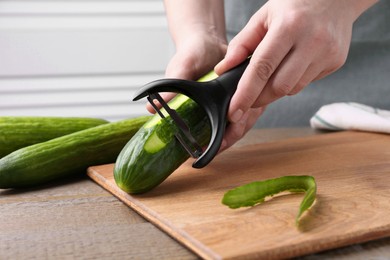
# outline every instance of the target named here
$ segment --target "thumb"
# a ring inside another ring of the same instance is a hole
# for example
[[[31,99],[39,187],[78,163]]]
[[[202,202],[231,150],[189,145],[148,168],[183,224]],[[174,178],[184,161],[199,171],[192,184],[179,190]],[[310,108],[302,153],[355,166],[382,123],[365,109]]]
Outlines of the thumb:
[[[229,45],[226,55],[215,67],[214,69],[217,74],[220,75],[231,69],[235,67],[245,60],[252,52],[244,47],[245,46],[237,46]]]

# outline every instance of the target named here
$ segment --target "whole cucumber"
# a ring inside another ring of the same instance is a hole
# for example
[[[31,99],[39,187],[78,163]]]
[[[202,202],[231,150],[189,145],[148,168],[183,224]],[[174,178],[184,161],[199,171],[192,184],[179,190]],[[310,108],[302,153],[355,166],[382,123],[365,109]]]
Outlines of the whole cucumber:
[[[100,164],[113,163],[121,150],[128,141],[149,118],[146,116],[105,124],[80,131],[44,142],[22,148],[0,159],[0,188],[13,188],[28,187],[40,184],[62,177],[74,174],[85,172],[87,167]]]
[[[119,188],[129,193],[141,193],[149,191],[161,183],[183,163],[189,158],[189,155],[179,142],[174,136],[175,128],[176,127],[169,115],[163,119],[157,114],[141,128],[126,145],[119,155],[114,168],[114,178]],[[176,111],[189,127],[193,136],[203,146],[209,142],[211,130],[208,118],[204,110],[197,103],[185,96],[181,95],[177,95],[173,100],[169,102],[169,106]],[[214,73],[209,73],[198,81],[208,81],[218,76]]]
[[[17,116],[13,117],[8,116],[0,117],[0,158],[1,158],[16,150],[30,145],[42,142],[58,137],[107,123],[108,121],[96,118],[62,117],[21,117]]]

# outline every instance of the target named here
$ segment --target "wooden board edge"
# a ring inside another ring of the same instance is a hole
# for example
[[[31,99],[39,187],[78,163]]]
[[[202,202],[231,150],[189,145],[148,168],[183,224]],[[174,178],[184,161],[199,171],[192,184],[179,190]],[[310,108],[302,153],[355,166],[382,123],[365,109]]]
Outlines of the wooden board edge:
[[[210,249],[198,240],[189,235],[188,233],[178,228],[167,220],[154,211],[149,209],[145,207],[130,195],[117,187],[113,187],[113,185],[100,175],[96,169],[96,168],[101,166],[92,166],[87,169],[87,175],[94,181],[103,188],[119,199],[120,201],[128,206],[145,219],[170,236],[175,240],[186,247],[199,256],[203,259],[222,259],[220,255]]]
[[[331,250],[339,249],[353,245],[365,243],[379,239],[382,239],[386,237],[390,237],[390,224],[388,229],[384,230],[381,228],[373,229],[366,233],[354,232],[339,236],[337,241],[333,241],[328,239],[325,240],[321,239],[315,241],[315,246],[309,247],[296,244],[287,250],[287,251],[280,247],[277,254],[273,253],[275,249],[266,250],[259,254],[250,254],[242,256],[243,258],[252,259],[287,259],[300,257],[307,256],[314,254],[318,254]]]

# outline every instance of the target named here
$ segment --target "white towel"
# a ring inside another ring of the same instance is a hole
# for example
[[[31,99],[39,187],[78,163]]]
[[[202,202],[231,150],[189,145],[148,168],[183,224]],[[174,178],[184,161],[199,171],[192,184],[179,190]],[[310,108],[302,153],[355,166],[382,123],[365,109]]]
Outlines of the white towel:
[[[374,132],[389,133],[390,135],[390,111],[388,111],[372,107],[357,103],[334,103],[332,104],[326,105],[320,108],[310,120],[311,127],[317,129],[336,130],[354,130]]]

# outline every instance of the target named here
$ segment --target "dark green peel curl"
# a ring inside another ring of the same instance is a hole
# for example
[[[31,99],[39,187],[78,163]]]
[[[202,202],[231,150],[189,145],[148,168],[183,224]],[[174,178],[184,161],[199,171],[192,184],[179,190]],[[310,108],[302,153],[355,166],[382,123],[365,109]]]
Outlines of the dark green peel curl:
[[[222,200],[223,204],[233,209],[243,207],[253,206],[263,202],[267,196],[272,196],[281,192],[287,191],[292,192],[305,192],[305,195],[300,205],[298,213],[296,217],[296,224],[298,225],[299,220],[303,213],[311,207],[316,197],[316,192],[317,186],[314,177],[305,175],[301,176],[285,176],[273,179],[269,179],[264,181],[253,182],[233,189],[226,192]]]

